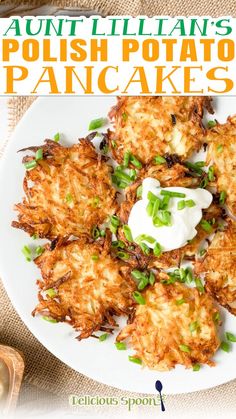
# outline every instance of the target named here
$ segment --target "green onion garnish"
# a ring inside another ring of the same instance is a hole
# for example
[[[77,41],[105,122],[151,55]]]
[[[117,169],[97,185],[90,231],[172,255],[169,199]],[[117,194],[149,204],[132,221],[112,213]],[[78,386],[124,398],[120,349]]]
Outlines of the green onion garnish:
[[[123,165],[124,168],[127,168],[129,164],[130,158],[130,152],[125,152],[124,156]]]
[[[146,211],[149,217],[150,215],[150,218],[153,214],[153,210],[154,206],[153,202],[149,201],[149,202],[146,208]]]
[[[142,193],[143,189],[142,185],[141,185],[137,188],[136,193],[137,198],[141,198],[142,197]]]
[[[196,372],[200,370],[201,367],[200,364],[195,364],[193,367],[193,371],[197,371]]]
[[[123,121],[126,121],[128,119],[128,115],[125,111],[124,113],[123,111],[122,116]]]
[[[59,322],[55,319],[48,316],[42,316],[42,319],[51,323],[57,323]]]
[[[89,124],[89,125],[88,129],[90,130],[94,130],[98,128],[100,128],[106,124],[107,122],[106,118],[99,118],[92,120]]]
[[[191,349],[188,345],[182,344],[179,345],[180,350],[184,352],[189,353],[191,352]]]
[[[135,364],[140,364],[141,365],[142,364],[142,360],[138,358],[131,356],[128,357],[128,358],[130,362],[137,363]]]
[[[54,136],[54,140],[55,142],[59,142],[60,138],[60,134],[58,131]]]
[[[91,205],[95,208],[99,205],[100,201],[100,198],[96,196],[97,197],[94,197],[91,201]]]
[[[116,234],[118,226],[120,225],[120,221],[118,217],[114,215],[113,214],[110,218],[110,223],[109,227],[112,233],[115,234]]]
[[[123,260],[128,260],[130,257],[128,253],[122,251],[118,251],[117,253],[117,257]]]
[[[144,275],[142,272],[136,269],[134,270],[133,271],[132,269],[131,274],[135,279],[140,280]]]
[[[226,337],[228,341],[235,343],[236,341],[236,336],[233,334],[229,332],[226,332]]]
[[[92,229],[91,234],[93,239],[96,240],[100,237],[100,231],[98,227],[96,226],[95,225]]]
[[[181,210],[185,208],[185,201],[184,200],[180,200],[177,205],[178,210]]]
[[[121,342],[115,342],[115,347],[116,345],[117,350],[126,350],[127,348],[125,343]]]
[[[136,157],[131,154],[130,157],[130,163],[134,165],[136,168],[140,169],[142,168],[142,164]]]
[[[123,231],[126,239],[131,242],[133,241],[133,239],[131,231],[128,225],[124,225],[123,227]]]
[[[212,228],[211,224],[207,221],[208,220],[202,219],[200,223],[200,224],[204,231],[208,232],[208,233],[212,232]]]
[[[181,305],[185,303],[185,299],[184,298],[180,298],[182,299],[179,299],[175,301],[176,305]]]
[[[200,249],[199,254],[201,256],[202,256],[206,253],[206,249]]]
[[[106,340],[108,336],[108,333],[105,333],[99,336],[99,341],[102,342]]]
[[[182,198],[186,197],[186,194],[178,192],[176,192],[165,190],[161,190],[161,195],[173,197],[177,197]]]
[[[35,240],[39,238],[37,234],[34,234],[30,237],[34,240]]]
[[[73,202],[73,198],[71,194],[72,193],[67,193],[65,199],[67,204],[68,203],[69,204]]]
[[[214,166],[210,166],[208,172],[208,177],[209,181],[213,181],[215,180],[214,171]]]
[[[195,322],[191,322],[189,326],[189,329],[192,334],[193,332],[199,330],[199,325],[198,321],[193,321]]]
[[[212,318],[214,322],[214,323],[218,323],[220,320],[220,313],[219,312],[215,312],[212,317]]]
[[[151,201],[153,203],[158,199],[159,199],[157,196],[150,191],[148,191],[147,197],[149,201]]]
[[[195,281],[194,279],[196,286],[196,288],[200,291],[198,292],[204,293],[205,291],[204,285],[203,284],[200,278],[195,278]]]
[[[42,149],[38,149],[35,155],[36,162],[37,161],[43,159],[43,149],[41,148]]]
[[[142,279],[139,281],[138,286],[138,290],[140,290],[140,291],[144,289],[148,284],[149,282],[149,278],[144,275],[143,275]]]
[[[166,163],[166,159],[163,157],[159,155],[158,155],[154,157],[154,163],[158,164],[162,164]]]
[[[39,256],[43,253],[45,249],[41,246],[37,246],[35,250],[36,255]]]
[[[159,210],[157,214],[153,219],[153,223],[155,227],[160,227],[164,225],[166,226],[170,226],[171,224],[171,213],[169,211],[165,210]]]
[[[159,198],[157,198],[153,204],[152,217],[155,217],[156,216],[159,209],[160,205],[161,202]]]
[[[125,243],[123,241],[119,240],[115,241],[112,242],[112,247],[115,248],[119,248],[124,249],[125,247]]]
[[[163,197],[162,201],[160,201],[160,209],[164,210],[168,208],[169,202],[171,197],[167,195]]]
[[[146,303],[145,299],[140,292],[136,291],[133,292],[133,297],[137,303],[141,305],[145,305]]]
[[[196,206],[196,204],[194,200],[190,199],[191,200],[187,200],[186,199],[185,204],[187,207],[192,207]]]
[[[26,245],[22,248],[22,252],[28,262],[30,262],[32,259],[31,255],[31,251],[29,247]]]
[[[207,124],[208,128],[212,128],[216,126],[216,120],[209,120]]]
[[[221,349],[226,352],[228,352],[226,353],[230,352],[230,347],[229,343],[228,343],[224,341],[222,341],[220,345],[220,349]]]
[[[220,143],[217,147],[217,152],[220,153],[223,151],[223,145],[221,144]]]
[[[153,286],[155,282],[155,276],[153,272],[150,272],[149,279],[149,284]]]
[[[138,243],[143,242],[141,241],[145,241],[151,244],[155,243],[155,239],[154,238],[150,236],[145,234],[142,234],[140,235],[135,238],[135,242]]]
[[[27,170],[29,170],[34,169],[37,165],[37,164],[36,160],[30,160],[32,161],[25,162],[24,165]]]
[[[150,251],[150,249],[145,243],[141,242],[140,244],[139,242],[139,245],[142,250],[144,254],[149,255]]]
[[[94,255],[91,256],[91,259],[94,261],[98,261],[99,260],[99,256],[94,254]]]
[[[161,255],[162,251],[161,245],[157,242],[156,242],[153,249],[153,254],[157,257],[159,257]]]
[[[225,191],[221,191],[219,201],[220,204],[223,205],[225,204],[226,196],[227,195]]]
[[[46,293],[50,298],[54,298],[57,294],[57,292],[52,288],[46,290]]]
[[[201,176],[203,172],[202,168],[205,164],[205,162],[201,161],[194,163],[186,161],[185,163],[184,161],[184,165],[198,176]]]

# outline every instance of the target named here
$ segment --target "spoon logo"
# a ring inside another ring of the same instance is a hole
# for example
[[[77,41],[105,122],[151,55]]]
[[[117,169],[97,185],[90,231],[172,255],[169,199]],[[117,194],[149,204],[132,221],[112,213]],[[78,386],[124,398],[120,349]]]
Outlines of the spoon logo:
[[[155,384],[155,387],[158,392],[159,392],[161,404],[161,411],[165,412],[163,411],[165,411],[164,401],[163,403],[162,392],[161,394],[163,387],[163,386],[161,382],[162,381],[157,380]]]

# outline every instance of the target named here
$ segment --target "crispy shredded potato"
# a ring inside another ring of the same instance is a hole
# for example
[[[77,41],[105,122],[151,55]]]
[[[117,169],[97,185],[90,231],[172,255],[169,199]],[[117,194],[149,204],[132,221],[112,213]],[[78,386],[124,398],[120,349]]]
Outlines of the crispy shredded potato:
[[[209,293],[223,306],[234,315],[236,315],[236,222],[232,220],[228,219],[228,224],[225,231],[218,231],[215,235],[206,255],[203,261],[196,264],[195,269],[196,273],[198,274],[205,273],[206,288]]]
[[[236,143],[236,116],[229,117],[226,123],[221,125],[219,123],[214,127],[208,130],[206,140],[209,146],[208,149],[207,159],[209,164],[212,163],[215,169],[216,180],[216,184],[218,192],[226,192],[226,204],[233,215],[236,215]]]
[[[135,96],[137,97],[119,97],[117,105],[110,110],[109,116],[114,123],[115,130],[109,132],[109,143],[114,159],[121,163],[123,160],[125,152],[129,151],[143,163],[150,163],[157,154],[162,155],[166,153],[176,153],[184,158],[190,155],[194,151],[199,150],[202,144],[204,129],[202,123],[202,118],[205,107],[209,112],[213,113],[211,106],[211,99],[208,97],[180,97],[175,96],[167,97],[159,97],[161,96],[152,97],[148,96],[144,97]]]
[[[65,242],[59,241],[53,251],[47,248],[41,256],[36,259],[36,264],[41,270],[43,281],[38,281],[39,289],[39,303],[33,313],[37,314],[45,315],[62,322],[66,322],[72,325],[76,331],[80,331],[79,340],[90,336],[94,331],[101,330],[111,331],[116,325],[113,315],[129,314],[134,302],[132,296],[132,292],[136,289],[136,285],[130,275],[130,270],[122,261],[112,258],[110,253],[111,238],[107,231],[107,236],[105,240],[101,239],[96,242],[92,242],[87,238],[81,238],[77,240]],[[55,290],[55,295],[52,299],[44,292],[49,289]]]
[[[117,341],[121,341],[127,338],[130,338],[131,347],[136,351],[134,356],[142,360],[143,365],[155,370],[164,371],[174,368],[176,364],[181,364],[188,368],[190,368],[196,364],[207,364],[213,366],[214,362],[211,359],[218,348],[220,343],[217,334],[216,325],[213,320],[213,318],[217,311],[209,294],[200,294],[196,288],[192,289],[178,283],[167,285],[161,283],[157,283],[153,286],[142,293],[147,304],[142,305],[138,305],[132,323],[127,325],[120,333],[117,338]],[[181,299],[185,301],[181,304],[177,304]]]
[[[112,169],[106,162],[103,157],[98,155],[92,143],[87,139],[81,139],[79,143],[69,147],[64,147],[54,141],[46,140],[45,145],[38,147],[30,147],[31,151],[43,150],[43,159],[39,160],[36,168],[27,171],[24,180],[24,191],[26,195],[22,203],[15,205],[15,209],[18,213],[18,220],[11,223],[14,227],[22,229],[31,235],[35,234],[42,238],[45,237],[51,239],[61,236],[89,234],[92,227],[104,223],[117,209],[116,192],[111,183],[110,174]],[[24,162],[31,161],[32,157],[24,157]]]

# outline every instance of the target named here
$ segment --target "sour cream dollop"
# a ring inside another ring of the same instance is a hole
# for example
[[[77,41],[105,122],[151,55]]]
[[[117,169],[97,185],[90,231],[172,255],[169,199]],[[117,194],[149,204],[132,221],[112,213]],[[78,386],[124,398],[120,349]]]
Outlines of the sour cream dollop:
[[[181,187],[170,187],[162,188],[158,180],[151,178],[144,178],[142,185],[142,199],[136,202],[132,208],[129,216],[128,225],[130,227],[134,241],[139,236],[144,234],[153,238],[161,245],[162,251],[168,251],[180,248],[187,244],[188,241],[193,239],[197,233],[196,227],[202,219],[202,210],[209,207],[213,198],[210,192],[201,188],[193,189]],[[168,210],[171,214],[171,226],[154,227],[152,216],[149,216],[146,209],[149,202],[149,200],[147,196],[149,191],[156,195],[159,199],[163,200],[162,190],[185,194],[185,197],[171,197],[168,206]],[[182,210],[178,209],[178,202],[181,200],[193,200],[195,205],[191,207],[185,206]],[[150,248],[154,248],[155,243],[151,243],[143,240]]]

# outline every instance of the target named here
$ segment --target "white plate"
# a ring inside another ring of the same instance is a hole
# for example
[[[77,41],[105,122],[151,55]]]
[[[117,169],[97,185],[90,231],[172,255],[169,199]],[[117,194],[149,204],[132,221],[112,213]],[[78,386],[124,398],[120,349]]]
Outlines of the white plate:
[[[57,131],[62,132],[67,142],[71,143],[87,133],[88,124],[91,119],[106,115],[111,105],[116,102],[114,97],[51,97],[37,99],[18,125],[10,141],[1,164],[0,193],[1,200],[0,213],[0,270],[5,286],[14,306],[27,326],[40,342],[59,359],[72,368],[89,377],[102,383],[126,390],[135,392],[155,394],[155,380],[161,380],[163,384],[163,392],[167,394],[185,393],[208,388],[224,383],[236,377],[236,344],[232,344],[232,350],[229,354],[219,351],[215,357],[217,364],[215,368],[204,367],[198,372],[193,372],[180,366],[169,372],[162,373],[145,369],[128,361],[128,354],[133,351],[117,351],[114,345],[115,336],[102,343],[92,338],[79,342],[74,339],[75,333],[68,325],[60,324],[52,324],[37,318],[32,318],[31,313],[37,302],[37,288],[34,281],[41,275],[33,263],[27,263],[21,252],[23,245],[32,243],[27,234],[10,226],[12,221],[16,216],[12,209],[14,203],[20,202],[23,195],[22,182],[25,170],[21,163],[22,153],[17,154],[17,150],[32,145],[40,145],[45,138],[51,138]],[[236,113],[236,98],[221,97],[216,99],[216,118],[223,122],[229,114]],[[225,318],[224,330],[236,333],[236,318],[222,310],[222,314]]]

